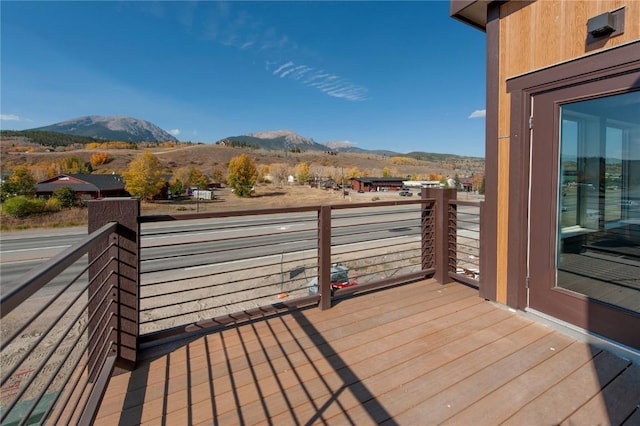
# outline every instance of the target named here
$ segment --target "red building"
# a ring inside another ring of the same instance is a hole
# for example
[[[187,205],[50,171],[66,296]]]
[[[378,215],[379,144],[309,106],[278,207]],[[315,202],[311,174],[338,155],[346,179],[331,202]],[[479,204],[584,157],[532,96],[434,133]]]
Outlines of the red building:
[[[36,196],[43,198],[50,198],[56,190],[62,187],[68,187],[76,193],[76,199],[83,200],[111,197],[129,196],[124,187],[124,181],[120,175],[114,174],[63,174],[41,181],[36,184]]]

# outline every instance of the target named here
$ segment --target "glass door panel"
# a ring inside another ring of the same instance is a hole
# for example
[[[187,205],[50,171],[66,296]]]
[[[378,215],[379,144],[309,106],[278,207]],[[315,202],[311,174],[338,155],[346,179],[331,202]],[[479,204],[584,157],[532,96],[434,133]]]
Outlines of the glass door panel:
[[[556,253],[556,287],[582,294],[591,298],[640,313],[640,90],[612,96],[565,104],[560,107],[558,197]]]

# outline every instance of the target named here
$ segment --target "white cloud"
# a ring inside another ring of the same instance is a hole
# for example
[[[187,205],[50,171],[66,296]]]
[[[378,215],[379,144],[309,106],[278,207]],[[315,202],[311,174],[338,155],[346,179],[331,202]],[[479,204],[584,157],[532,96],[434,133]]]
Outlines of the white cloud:
[[[20,117],[16,115],[10,114],[0,114],[0,120],[5,121],[21,121]]]
[[[470,119],[477,118],[482,118],[486,116],[486,110],[484,109],[482,110],[476,110],[472,113],[470,114],[468,118]]]
[[[173,130],[169,130],[168,133],[174,136],[177,136],[182,132],[178,129],[171,129]]]
[[[275,75],[281,74],[280,73],[280,72],[294,65],[293,62],[288,62],[284,64],[283,64],[276,69],[273,73]]]
[[[368,98],[368,88],[353,83],[342,77],[316,69],[310,66],[296,64],[292,61],[271,62],[276,57],[285,57],[297,53],[303,49],[294,41],[274,27],[270,27],[262,21],[241,10],[234,10],[230,3],[224,3],[224,7],[218,13],[208,17],[202,36],[207,40],[213,40],[223,45],[237,48],[248,53],[260,53],[267,56],[267,70],[282,79],[289,79],[297,81],[309,87],[313,87],[332,97],[340,98],[352,101],[360,101]],[[190,10],[183,21],[190,29],[194,22],[195,11]]]
[[[306,86],[315,88],[330,96],[344,99],[352,101],[361,101],[367,99],[368,88],[355,84],[344,78],[306,65],[296,65],[293,61],[289,61],[279,66],[271,73],[282,78],[288,78],[300,81]],[[267,63],[267,68],[277,65],[273,63]]]

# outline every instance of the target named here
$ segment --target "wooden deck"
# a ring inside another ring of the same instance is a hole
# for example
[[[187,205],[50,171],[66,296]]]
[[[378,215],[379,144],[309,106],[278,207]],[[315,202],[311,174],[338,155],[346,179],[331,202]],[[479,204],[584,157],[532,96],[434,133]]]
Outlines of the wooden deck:
[[[459,284],[440,285],[429,280],[342,300],[329,310],[305,309],[249,323],[192,339],[144,362],[136,371],[112,378],[95,424],[104,425],[164,424],[169,425],[211,424],[230,425],[253,424],[387,424],[421,425],[434,424],[483,425],[505,424],[526,425],[640,424],[640,365],[634,364],[481,299],[475,290]]]

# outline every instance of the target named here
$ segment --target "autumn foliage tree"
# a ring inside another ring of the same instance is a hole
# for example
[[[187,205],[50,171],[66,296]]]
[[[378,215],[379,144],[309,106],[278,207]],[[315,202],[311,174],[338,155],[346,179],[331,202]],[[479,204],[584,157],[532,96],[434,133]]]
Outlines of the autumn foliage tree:
[[[251,196],[252,191],[258,177],[258,172],[255,161],[245,154],[240,154],[242,155],[232,158],[229,164],[227,178],[228,184],[233,190],[235,194],[241,197],[247,197]]]
[[[19,196],[32,197],[36,191],[35,187],[36,181],[27,166],[20,165],[14,168],[12,174],[2,185],[0,197],[2,200],[14,196]]]
[[[125,188],[131,195],[142,199],[146,198],[150,198],[158,194],[165,184],[165,180],[161,165],[158,158],[147,151],[137,156],[130,164],[128,169],[123,175],[125,182]]]
[[[349,180],[363,176],[363,172],[359,169],[357,167],[353,167],[347,171],[345,175],[345,178],[349,179]]]
[[[300,162],[296,167],[295,171],[298,183],[302,185],[306,183],[311,175],[310,167],[309,163],[305,162]]]
[[[89,164],[85,163],[81,158],[77,157],[67,157],[59,160],[60,173],[69,174],[81,174],[90,173],[91,171]]]
[[[213,181],[217,183],[222,183],[224,180],[223,172],[221,168],[219,167],[215,167],[213,170]]]
[[[190,187],[207,188],[208,184],[208,179],[202,174],[201,170],[195,167],[192,167],[189,172],[188,183]]]
[[[92,154],[90,160],[90,164],[95,167],[96,166],[108,163],[112,160],[112,157],[106,152],[97,152],[99,153]]]

